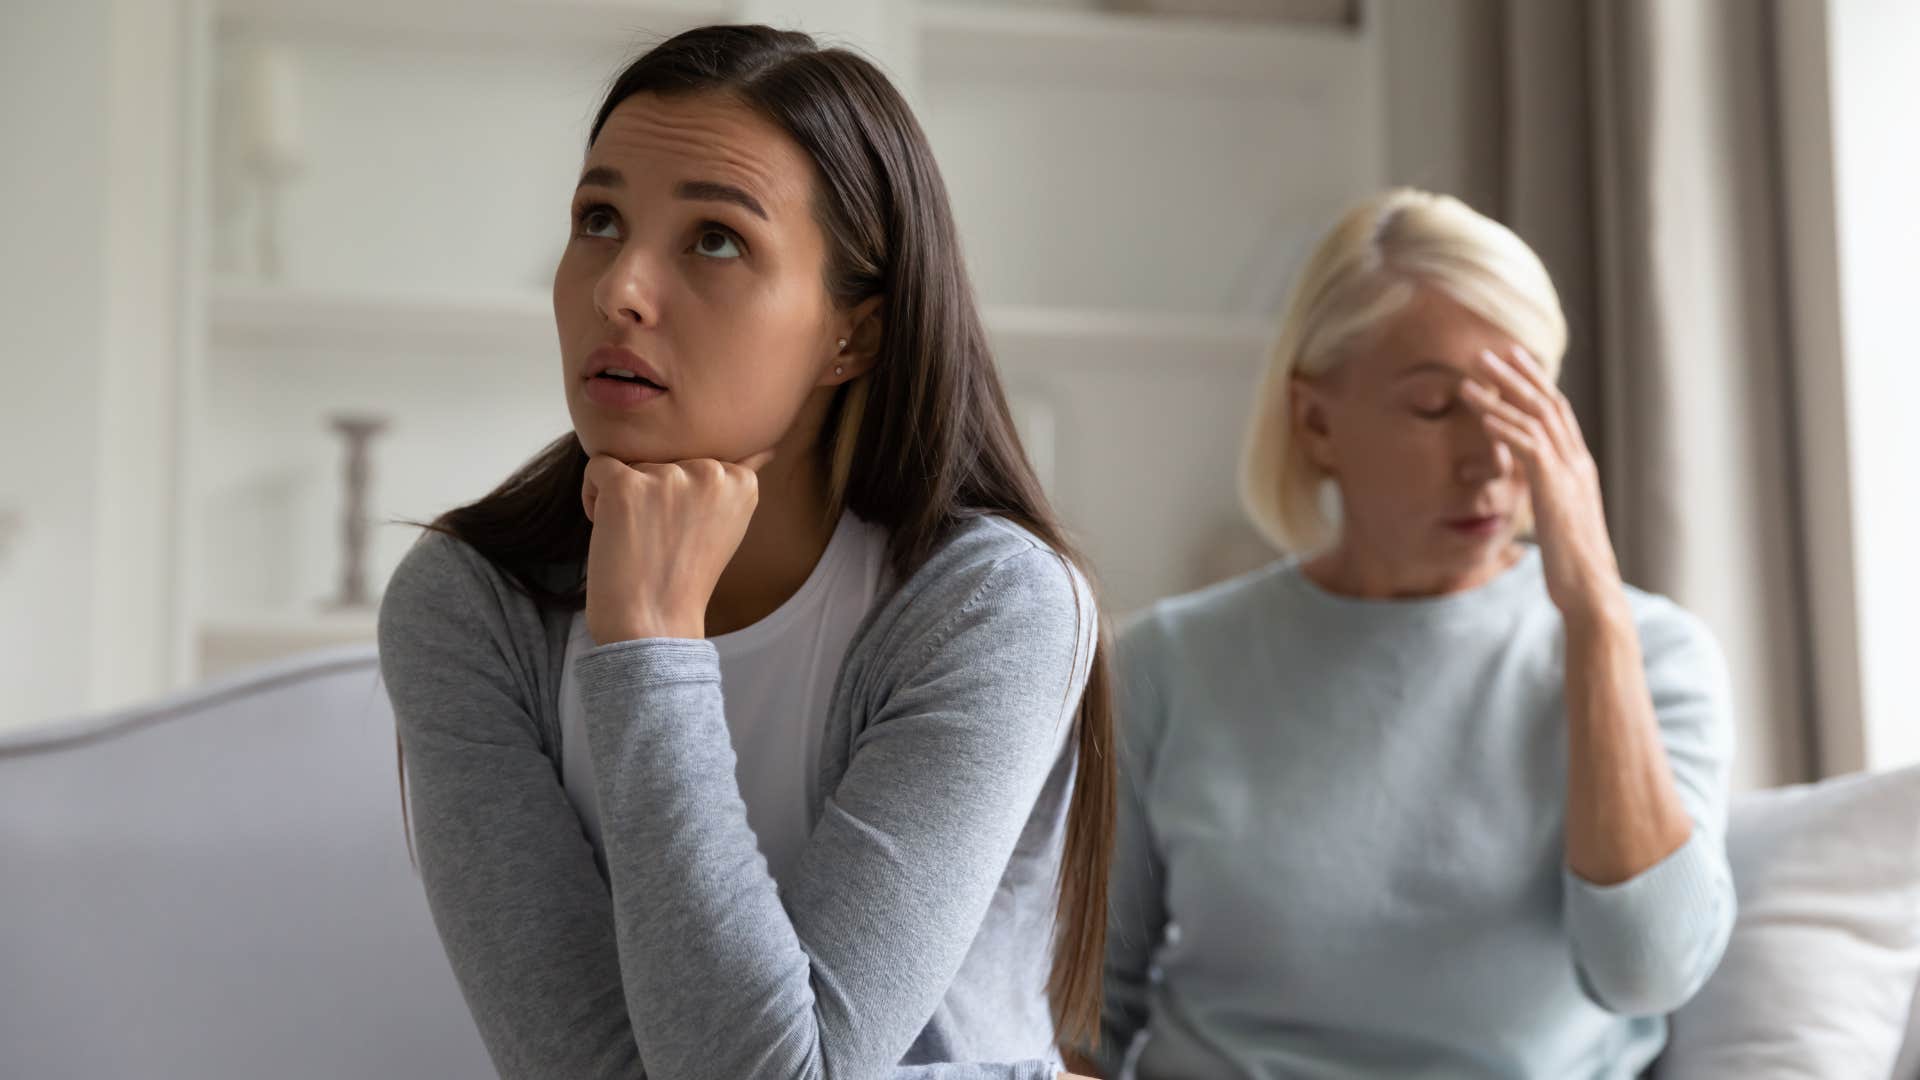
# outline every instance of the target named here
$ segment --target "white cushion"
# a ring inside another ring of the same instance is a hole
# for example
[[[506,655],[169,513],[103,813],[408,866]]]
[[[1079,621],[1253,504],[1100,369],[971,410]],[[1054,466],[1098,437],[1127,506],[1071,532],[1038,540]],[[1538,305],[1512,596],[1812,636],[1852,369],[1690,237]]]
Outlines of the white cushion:
[[[1903,1047],[1892,1075],[1894,1080],[1920,1080],[1920,991],[1916,991],[1913,1007],[1908,1016]]]
[[[1721,966],[1697,997],[1672,1017],[1670,1043],[1656,1070],[1663,1080],[1728,1080],[1783,1076],[1821,1080],[1858,1080],[1890,1076],[1903,1044],[1920,972],[1920,766],[1879,774],[1857,774],[1814,784],[1750,793],[1735,800],[1729,827],[1728,849],[1739,900],[1739,917]]]

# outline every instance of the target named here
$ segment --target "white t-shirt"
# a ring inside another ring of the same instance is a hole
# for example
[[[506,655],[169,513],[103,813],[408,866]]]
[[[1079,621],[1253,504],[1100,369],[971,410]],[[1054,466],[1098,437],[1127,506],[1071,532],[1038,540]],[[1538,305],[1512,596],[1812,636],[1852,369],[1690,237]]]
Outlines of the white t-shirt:
[[[886,531],[844,512],[819,561],[799,590],[769,616],[740,630],[710,639],[718,651],[727,724],[736,756],[736,777],[758,845],[776,882],[793,865],[807,838],[821,744],[837,675],[853,635],[887,580]],[[576,656],[594,647],[581,612],[574,617],[559,688],[563,784],[597,852],[601,850],[599,810],[584,726],[584,713],[573,671]]]

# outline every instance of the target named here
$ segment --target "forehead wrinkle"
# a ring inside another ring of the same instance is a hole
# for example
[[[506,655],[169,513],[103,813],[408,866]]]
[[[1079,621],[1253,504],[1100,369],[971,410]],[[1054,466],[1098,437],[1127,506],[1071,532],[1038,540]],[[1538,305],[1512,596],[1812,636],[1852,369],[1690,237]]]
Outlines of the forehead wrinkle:
[[[1396,382],[1410,382],[1423,378],[1459,379],[1465,375],[1464,369],[1434,358],[1423,358],[1401,368],[1392,378]]]
[[[696,111],[683,108],[628,108],[623,104],[609,118],[588,157],[588,165],[605,164],[618,168],[617,155],[656,153],[682,159],[681,173],[664,178],[670,186],[685,180],[712,180],[731,183],[756,195],[771,216],[781,207],[794,205],[798,197],[793,175],[806,164],[777,129],[749,121],[740,110],[700,106]],[[772,153],[755,153],[753,144],[771,149]],[[635,184],[634,169],[622,169]]]

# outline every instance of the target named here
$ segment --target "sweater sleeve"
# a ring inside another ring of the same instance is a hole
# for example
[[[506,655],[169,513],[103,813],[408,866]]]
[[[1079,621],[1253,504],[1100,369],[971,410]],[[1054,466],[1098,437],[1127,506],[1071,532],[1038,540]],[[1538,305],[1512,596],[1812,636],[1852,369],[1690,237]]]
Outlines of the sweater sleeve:
[[[585,653],[576,665],[595,770],[627,1008],[643,1060],[654,1080],[717,1080],[747,1076],[852,1080],[889,1075],[936,1010],[967,954],[1058,754],[1060,725],[1073,723],[1096,639],[1095,611],[1083,583],[1052,551],[1025,545],[958,596],[936,584],[916,599],[942,613],[924,632],[886,641],[877,705],[782,894],[765,869],[736,786],[715,649],[707,641],[654,639],[608,644]],[[997,1075],[1036,1080],[1054,1073],[1044,1060],[1005,1065]],[[934,1069],[926,1080],[986,1074]]]
[[[1102,1077],[1118,1077],[1130,1047],[1149,1019],[1149,969],[1168,920],[1164,905],[1164,871],[1149,828],[1146,800],[1148,785],[1167,718],[1162,684],[1164,660],[1152,611],[1129,625],[1117,648],[1119,784],[1116,837],[1109,891],[1110,917],[1104,985],[1104,1003],[1099,1046],[1086,1049],[1088,1057],[1100,1067]]]
[[[388,585],[378,617],[381,667],[404,755],[415,847],[429,907],[462,992],[496,1068],[503,1077],[639,1077],[643,1074],[626,1012],[608,894],[596,868],[592,848],[537,734],[531,702],[533,660],[518,651],[516,602],[465,544],[429,534],[408,553]]]
[[[1730,677],[1717,644],[1701,622],[1665,600],[1649,597],[1638,621],[1647,681],[1667,758],[1682,802],[1693,826],[1689,840],[1667,857],[1628,881],[1606,886],[1593,884],[1564,868],[1565,914],[1580,986],[1601,1008],[1623,1015],[1657,1015],[1678,1009],[1707,981],[1723,953],[1735,919],[1736,901],[1724,843],[1733,734]]]
[[[506,1079],[820,1075],[798,1066],[791,1017],[777,1006],[813,993],[808,984],[768,983],[763,973],[778,960],[752,953],[778,936],[777,928],[754,924],[780,910],[726,876],[746,873],[732,853],[747,829],[736,791],[721,790],[707,750],[663,748],[704,773],[679,778],[666,796],[631,780],[640,759],[626,760],[617,791],[621,827],[641,830],[658,848],[621,841],[611,894],[595,865],[592,848],[537,732],[532,648],[545,647],[531,606],[464,544],[431,535],[411,550],[390,583],[379,614],[381,665],[405,756],[416,849],[430,909],[459,985],[498,1072]],[[684,736],[712,738],[711,716],[659,712],[682,698],[639,692],[697,643],[661,642],[631,647],[652,657],[631,671],[604,658],[596,684],[603,722],[624,687],[653,703],[632,717],[682,726]],[[1041,1080],[1054,1074],[1043,1062],[899,1066],[875,1053],[840,1075],[906,1080]],[[652,823],[704,796],[714,801],[682,822],[685,834],[664,832]],[[861,934],[873,925],[859,907],[837,914]],[[658,946],[661,933],[688,934],[673,950]],[[701,1046],[711,1061],[686,1061],[687,1046]],[[654,1026],[698,1013],[686,1028]],[[735,893],[744,901],[736,911],[719,898]],[[679,690],[706,685],[704,669]],[[634,747],[617,732],[599,742]],[[914,957],[894,954],[899,968],[911,968]],[[762,977],[751,983],[738,978],[745,968]],[[700,896],[708,906],[689,904],[681,894]],[[729,748],[726,785],[733,785]]]

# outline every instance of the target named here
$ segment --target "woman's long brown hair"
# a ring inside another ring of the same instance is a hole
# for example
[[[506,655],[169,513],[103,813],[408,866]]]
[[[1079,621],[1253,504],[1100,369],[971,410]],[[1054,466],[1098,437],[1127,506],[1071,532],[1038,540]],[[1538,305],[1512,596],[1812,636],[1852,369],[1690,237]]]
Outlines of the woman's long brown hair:
[[[907,580],[963,519],[1000,515],[1035,533],[1092,582],[1091,571],[1055,515],[1018,440],[965,267],[944,184],[925,135],[898,92],[872,63],[848,50],[820,47],[807,35],[759,26],[714,26],[684,32],[643,54],[615,79],[592,124],[589,147],[616,106],[633,94],[725,94],[775,122],[809,154],[817,169],[816,215],[828,240],[827,288],[841,306],[882,297],[882,340],[874,369],[840,389],[824,428],[821,452],[828,463],[833,514],[844,508],[889,530],[889,560],[899,580]],[[1069,808],[1048,992],[1061,1043],[1091,1043],[1098,1028],[1116,792],[1109,638],[1102,617],[1097,620],[1089,680],[1076,714],[1077,776]],[[539,604],[571,611],[582,607],[589,526],[578,498],[587,458],[574,434],[556,440],[484,498],[444,514],[429,526],[471,545]],[[554,566],[579,566],[581,575],[557,584],[549,573]]]

